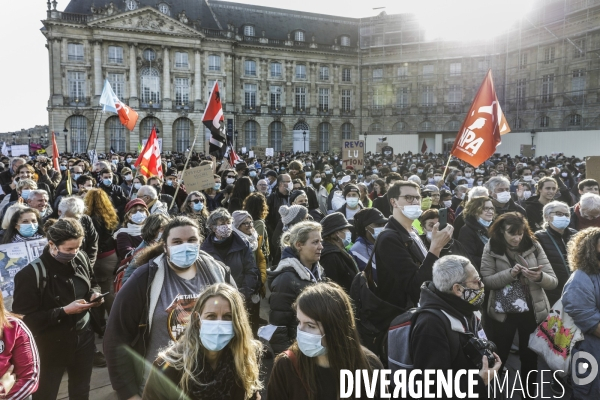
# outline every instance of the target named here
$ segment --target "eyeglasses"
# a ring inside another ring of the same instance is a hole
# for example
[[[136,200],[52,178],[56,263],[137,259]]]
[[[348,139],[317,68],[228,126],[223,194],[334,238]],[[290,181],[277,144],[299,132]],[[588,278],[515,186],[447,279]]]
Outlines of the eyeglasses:
[[[204,200],[202,199],[192,199],[194,200],[190,200],[189,203],[191,203],[198,204],[199,202],[204,203]]]
[[[415,200],[420,201],[422,197],[421,196],[409,195],[405,195],[403,196],[399,196],[399,198],[404,198],[407,202],[411,203]]]
[[[244,222],[239,225],[247,228],[248,228],[253,226],[253,222],[251,221],[247,222]]]
[[[549,214],[555,214],[556,216],[565,217],[569,217],[570,215],[569,213],[557,212],[552,212]]]
[[[491,213],[495,212],[495,208],[493,207],[484,207],[483,210],[483,212],[493,212]]]
[[[475,280],[471,281],[466,281],[460,283],[464,284],[471,283],[477,284],[480,289],[483,285],[483,283],[480,277],[479,277]]]

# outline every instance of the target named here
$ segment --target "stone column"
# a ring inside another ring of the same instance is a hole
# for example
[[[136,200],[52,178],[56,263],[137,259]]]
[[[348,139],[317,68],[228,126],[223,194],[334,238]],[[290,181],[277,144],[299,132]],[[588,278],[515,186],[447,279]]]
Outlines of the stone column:
[[[170,70],[171,62],[170,64],[169,46],[163,46],[163,90],[161,103],[163,104],[163,109],[171,107],[171,95],[170,74]]]
[[[339,116],[341,103],[339,85],[339,75],[338,73],[340,70],[337,65],[334,65],[332,69],[333,75],[329,78],[333,80],[333,89],[330,98],[329,109],[334,113],[333,115]]]
[[[194,105],[196,110],[200,110],[202,108],[201,105],[202,98],[201,91],[202,86],[201,63],[201,54],[200,50],[196,49],[195,51],[194,74]]]
[[[133,107],[139,107],[138,101],[137,84],[138,84],[137,77],[137,59],[136,55],[137,51],[137,47],[135,43],[129,43],[129,97],[130,101],[129,105]]]
[[[102,46],[101,48],[102,42],[100,41],[93,41],[94,51],[93,63],[94,73],[94,96],[99,97],[102,93],[103,88],[102,69]]]
[[[63,94],[63,72],[61,68],[61,60],[62,56],[61,47],[61,39],[49,39],[48,48],[49,46],[49,61],[51,73],[50,81],[51,87],[51,97],[53,106],[62,106],[64,101],[63,95],[69,96],[68,92]]]

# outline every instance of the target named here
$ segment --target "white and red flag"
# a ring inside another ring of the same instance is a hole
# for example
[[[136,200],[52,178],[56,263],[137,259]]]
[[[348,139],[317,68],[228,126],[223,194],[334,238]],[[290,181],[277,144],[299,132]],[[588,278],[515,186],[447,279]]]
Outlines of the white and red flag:
[[[161,161],[160,150],[155,127],[153,127],[151,134],[134,165],[138,169],[140,173],[147,177],[156,176],[163,179],[162,163]]]
[[[478,167],[496,152],[496,148],[501,142],[501,135],[511,132],[510,128],[502,111],[494,88],[491,70],[489,70],[473,101],[472,105],[459,131],[451,151],[452,155],[470,164],[474,167]]]
[[[122,102],[119,99],[115,94],[108,80],[105,80],[105,84],[103,90],[99,103],[103,108],[103,112],[109,111],[118,114],[121,124],[126,127],[129,131],[133,131],[138,119],[138,113]]]
[[[224,157],[226,149],[226,137],[222,130],[222,123],[224,119],[223,111],[219,89],[217,80],[215,82],[211,92],[210,98],[206,106],[202,119],[203,124],[211,131],[211,137],[209,141],[209,153],[220,159]]]

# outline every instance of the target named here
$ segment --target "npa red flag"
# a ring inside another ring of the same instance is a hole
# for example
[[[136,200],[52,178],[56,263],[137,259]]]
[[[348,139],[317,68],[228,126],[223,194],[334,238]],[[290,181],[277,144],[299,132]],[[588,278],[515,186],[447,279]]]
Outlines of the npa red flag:
[[[60,171],[59,153],[55,134],[56,133],[52,132],[52,155],[53,167],[55,171]]]
[[[479,166],[495,153],[497,147],[501,142],[501,135],[508,133],[511,131],[504,115],[502,111],[495,92],[491,70],[489,70],[482,84],[477,93],[465,119],[459,131],[451,151],[451,154],[475,167]]]
[[[115,94],[108,80],[105,80],[105,83],[101,97],[98,103],[103,106],[103,112],[110,111],[118,114],[121,124],[126,127],[129,131],[133,131],[139,117],[136,111],[132,109],[124,103],[120,101],[118,97]]]
[[[160,153],[160,150],[155,127],[154,125],[150,136],[134,165],[144,176],[149,177],[156,176],[162,179],[163,175]]]
[[[426,153],[428,147],[427,147],[425,139],[424,139],[422,144],[421,151],[422,154]]]
[[[210,98],[206,106],[202,119],[203,124],[210,130],[211,134],[209,149],[209,153],[220,159],[224,158],[226,143],[226,138],[221,129],[221,124],[224,120],[223,111],[218,84],[217,81],[215,81]]]

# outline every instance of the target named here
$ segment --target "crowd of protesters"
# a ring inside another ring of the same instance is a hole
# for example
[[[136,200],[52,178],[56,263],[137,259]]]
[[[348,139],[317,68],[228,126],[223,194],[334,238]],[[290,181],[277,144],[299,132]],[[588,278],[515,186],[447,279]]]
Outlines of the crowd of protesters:
[[[106,367],[118,399],[173,399],[177,398],[260,399],[260,392],[272,399],[338,399],[341,369],[374,371],[387,365],[385,334],[392,319],[413,307],[443,310],[449,321],[427,312],[413,322],[415,332],[410,341],[415,368],[480,369],[480,386],[491,372],[507,373],[506,362],[516,335],[521,376],[537,371],[537,355],[527,347],[528,337],[545,318],[556,300],[562,299],[587,338],[600,336],[598,275],[600,271],[600,198],[598,181],[586,179],[585,160],[560,154],[531,158],[495,155],[477,168],[437,154],[366,154],[362,170],[345,166],[340,154],[281,153],[274,157],[243,157],[235,166],[203,154],[162,154],[164,176],[144,176],[134,165],[136,153],[100,155],[93,163],[85,155],[61,154],[57,171],[46,156],[0,157],[0,241],[5,244],[48,239],[42,254],[15,274],[12,305],[0,300],[0,324],[4,349],[0,362],[0,397],[10,398],[56,399],[63,374],[67,371],[69,399],[88,399],[93,367]],[[457,355],[473,333],[496,344],[494,365]],[[202,190],[186,190],[184,168],[211,165],[215,186]],[[518,285],[526,294],[519,310],[508,310],[502,292]],[[276,356],[271,375],[265,378],[259,374],[263,358]],[[457,338],[444,332],[446,322],[463,327]],[[260,316],[260,302],[268,302],[268,320]],[[600,354],[600,348],[589,338],[587,351]],[[102,352],[96,348],[96,338],[102,338]],[[367,289],[360,287],[360,277],[366,277]],[[552,389],[565,382],[554,380]]]

